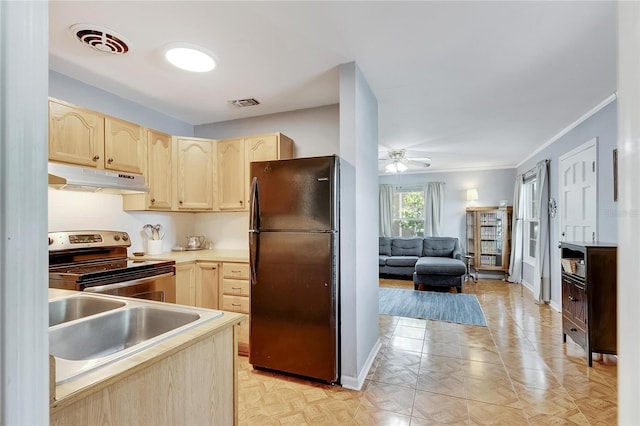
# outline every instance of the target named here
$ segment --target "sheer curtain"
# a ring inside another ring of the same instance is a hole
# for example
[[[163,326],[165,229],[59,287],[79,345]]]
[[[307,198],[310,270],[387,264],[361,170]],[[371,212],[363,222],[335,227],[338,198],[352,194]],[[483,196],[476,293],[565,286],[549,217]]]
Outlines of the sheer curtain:
[[[379,184],[379,235],[383,237],[391,237],[392,233],[393,217],[392,213],[393,193],[393,185],[385,184]]]
[[[443,192],[444,183],[440,182],[431,182],[426,184],[425,191],[425,210],[424,215],[425,221],[424,236],[441,236],[441,230],[443,210],[443,203],[444,199]]]
[[[514,190],[514,200],[512,230],[511,248],[508,282],[522,283],[522,274],[524,234],[523,224],[524,222],[524,193],[523,189],[524,179],[524,175],[518,175],[516,179]]]
[[[548,205],[549,195],[548,172],[548,160],[543,160],[537,164],[534,170],[536,176],[535,207],[534,216],[539,220],[537,240],[535,255],[536,263],[535,263],[533,283],[534,291],[534,295],[539,302],[549,302],[550,298],[550,272],[549,263],[550,251],[549,226]]]

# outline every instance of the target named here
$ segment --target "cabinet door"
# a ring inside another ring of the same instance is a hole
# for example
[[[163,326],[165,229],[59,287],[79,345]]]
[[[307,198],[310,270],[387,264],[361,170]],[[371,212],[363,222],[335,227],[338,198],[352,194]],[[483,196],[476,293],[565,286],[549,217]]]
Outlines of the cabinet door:
[[[276,134],[269,134],[260,136],[247,138],[245,141],[245,146],[247,159],[247,163],[254,161],[262,161],[275,160],[279,158],[278,143],[278,138]]]
[[[105,168],[113,170],[142,174],[144,170],[146,149],[145,144],[144,129],[139,125],[115,118],[111,117],[105,117]]]
[[[202,262],[197,264],[198,269],[196,283],[196,306],[212,309],[219,309],[218,293],[219,289],[219,264],[217,263]]]
[[[186,305],[195,306],[195,283],[196,279],[195,272],[195,263],[176,265],[176,303]]]
[[[217,149],[218,183],[219,210],[244,210],[246,205],[245,198],[245,167],[244,144],[243,139],[229,139],[231,140],[218,141]]]
[[[148,208],[155,209],[170,210],[172,206],[172,182],[171,163],[172,159],[171,136],[156,131],[148,130],[147,133],[148,157],[147,177],[150,190],[148,197]]]
[[[177,186],[178,210],[211,210],[213,207],[213,188],[214,164],[213,141],[179,138],[177,141]]]
[[[98,113],[64,104],[50,99],[49,104],[49,159],[62,162],[96,168],[103,168],[104,124],[104,117]]]

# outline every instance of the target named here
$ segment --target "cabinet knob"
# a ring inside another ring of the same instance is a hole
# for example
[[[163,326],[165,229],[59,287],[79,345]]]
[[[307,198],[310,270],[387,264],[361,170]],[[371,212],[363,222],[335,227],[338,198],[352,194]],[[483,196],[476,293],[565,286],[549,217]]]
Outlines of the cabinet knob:
[[[571,328],[570,331],[576,332],[578,330],[575,328]]]
[[[214,270],[218,269],[215,267],[210,268],[213,270]]]
[[[239,200],[240,205],[243,205],[243,200]]]
[[[578,299],[572,296],[569,296],[569,300],[572,301],[578,301]]]
[[[108,158],[107,163],[108,161],[108,164],[114,163],[112,162],[114,161],[113,158]]]
[[[97,155],[96,154],[93,158],[92,156],[92,161],[96,162],[101,158]]]
[[[179,204],[182,205],[183,203],[182,199],[181,201],[180,199]]]
[[[156,200],[154,199],[156,198],[153,198],[150,200],[152,204],[154,204]]]

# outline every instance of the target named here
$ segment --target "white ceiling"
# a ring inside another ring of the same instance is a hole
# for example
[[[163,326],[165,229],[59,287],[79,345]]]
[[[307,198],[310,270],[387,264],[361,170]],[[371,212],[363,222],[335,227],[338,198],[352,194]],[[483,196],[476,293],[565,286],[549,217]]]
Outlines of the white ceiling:
[[[338,64],[356,61],[379,102],[379,141],[382,147],[424,151],[432,160],[431,171],[442,170],[513,167],[616,90],[616,1],[558,2],[471,1],[467,2],[338,2],[91,1],[50,1],[50,67],[54,70],[195,125],[338,103]],[[203,46],[216,54],[218,65],[212,73],[196,74],[175,69],[162,59],[162,48],[173,42],[188,42]],[[106,26],[124,36],[130,42],[131,52],[120,56],[97,52],[79,43],[67,29],[76,22]],[[229,99],[256,98],[262,105],[241,109],[229,105]]]

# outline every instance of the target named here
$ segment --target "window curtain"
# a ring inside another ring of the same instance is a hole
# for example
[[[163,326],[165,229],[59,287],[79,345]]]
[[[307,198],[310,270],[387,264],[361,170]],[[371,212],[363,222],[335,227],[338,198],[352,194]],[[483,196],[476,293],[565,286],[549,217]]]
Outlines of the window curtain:
[[[443,209],[443,205],[444,197],[443,192],[444,183],[440,182],[431,182],[426,184],[425,191],[425,210],[424,215],[425,221],[424,236],[441,236]]]
[[[518,175],[515,182],[514,193],[512,230],[511,249],[508,276],[507,280],[510,282],[522,283],[522,278],[524,231],[524,193],[523,189],[524,181],[524,175]]]
[[[536,260],[533,279],[534,295],[539,302],[549,302],[550,298],[550,270],[549,266],[550,250],[548,205],[549,195],[548,172],[548,160],[543,160],[536,165],[535,169],[536,181],[537,183],[535,196],[536,210],[534,214],[539,221],[535,256]]]
[[[393,194],[393,185],[385,184],[381,184],[379,187],[379,235],[383,237],[391,237],[392,233],[393,215],[392,216]]]

